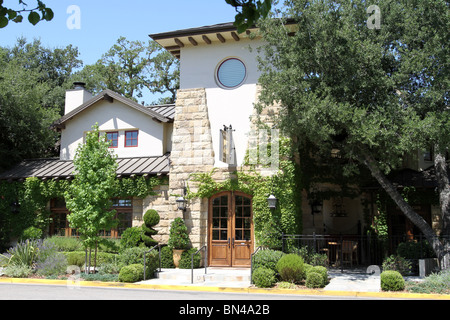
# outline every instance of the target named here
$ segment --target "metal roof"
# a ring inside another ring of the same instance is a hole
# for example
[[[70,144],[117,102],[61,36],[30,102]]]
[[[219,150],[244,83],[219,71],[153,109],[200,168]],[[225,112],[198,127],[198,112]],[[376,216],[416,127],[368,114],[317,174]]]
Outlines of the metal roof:
[[[37,159],[25,160],[7,172],[0,174],[0,180],[19,180],[31,177],[36,177],[42,179],[69,179],[73,177],[74,171],[73,161],[67,160],[61,160],[57,158],[49,159]],[[116,172],[119,177],[135,175],[137,176],[146,175],[165,175],[169,173],[170,165],[170,153],[162,156],[147,157],[121,158],[117,158],[118,168]]]
[[[146,107],[157,113],[173,121],[174,120],[175,112],[175,104],[168,104],[164,105],[153,105]]]

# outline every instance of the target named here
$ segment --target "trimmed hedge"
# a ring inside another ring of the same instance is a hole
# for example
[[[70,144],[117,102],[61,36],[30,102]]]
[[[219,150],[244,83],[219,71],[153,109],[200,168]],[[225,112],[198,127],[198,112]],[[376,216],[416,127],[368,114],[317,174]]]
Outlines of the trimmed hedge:
[[[275,272],[271,269],[264,267],[259,267],[254,270],[254,271],[252,275],[252,280],[254,284],[258,287],[262,288],[266,288],[271,287],[276,283],[276,279]]]
[[[278,262],[276,266],[282,280],[294,283],[298,283],[305,279],[305,268],[303,258],[295,254],[287,254],[282,257]]]
[[[381,285],[381,289],[384,291],[400,291],[404,290],[405,286],[405,281],[402,276],[398,271],[393,271],[387,270],[389,271],[383,271],[380,276]]]

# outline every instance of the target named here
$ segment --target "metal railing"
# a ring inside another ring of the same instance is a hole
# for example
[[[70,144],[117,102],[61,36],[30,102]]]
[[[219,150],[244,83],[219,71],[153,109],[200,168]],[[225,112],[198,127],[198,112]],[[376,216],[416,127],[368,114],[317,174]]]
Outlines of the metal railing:
[[[146,255],[155,249],[158,248],[159,253],[159,272],[161,272],[161,247],[166,245],[157,244],[148,251],[144,252],[144,276],[143,280],[146,280]]]
[[[204,249],[205,249],[204,262],[205,274],[207,274],[207,254],[208,256],[207,246],[205,245],[202,247],[194,253],[192,253],[191,258],[191,285],[193,282],[194,275],[193,277],[194,269],[194,256],[199,253]]]

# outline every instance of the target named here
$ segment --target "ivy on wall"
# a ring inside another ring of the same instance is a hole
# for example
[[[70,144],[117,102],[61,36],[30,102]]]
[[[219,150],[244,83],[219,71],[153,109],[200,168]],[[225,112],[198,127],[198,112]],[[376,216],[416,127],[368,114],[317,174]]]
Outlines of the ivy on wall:
[[[196,191],[193,192],[188,184],[187,198],[191,199],[196,198],[208,198],[222,191],[240,191],[252,196],[253,217],[254,223],[255,236],[257,244],[267,246],[273,248],[277,248],[281,246],[281,236],[282,232],[290,234],[294,234],[301,233],[302,227],[301,194],[301,189],[299,176],[300,172],[298,167],[292,158],[292,153],[289,139],[282,139],[280,143],[280,166],[278,172],[270,177],[261,175],[255,166],[249,166],[247,170],[241,169],[230,174],[229,178],[222,181],[216,181],[213,177],[217,169],[207,173],[197,173],[191,174],[189,181],[195,184]],[[267,198],[272,192],[278,200],[277,207],[273,212],[268,207]]]
[[[22,182],[14,181],[15,182],[0,181],[0,248],[8,245],[10,238],[14,238],[20,236],[23,231],[30,226],[34,226],[45,230],[51,221],[50,213],[48,209],[48,204],[51,199],[56,198],[62,198],[70,183],[68,180],[42,180],[35,177],[31,177]],[[155,195],[154,188],[159,185],[168,184],[168,177],[147,177],[141,176],[139,177],[117,179],[118,187],[118,191],[115,197],[123,198],[130,197],[144,198],[150,195]],[[16,208],[19,212],[14,212],[13,203],[19,204]]]

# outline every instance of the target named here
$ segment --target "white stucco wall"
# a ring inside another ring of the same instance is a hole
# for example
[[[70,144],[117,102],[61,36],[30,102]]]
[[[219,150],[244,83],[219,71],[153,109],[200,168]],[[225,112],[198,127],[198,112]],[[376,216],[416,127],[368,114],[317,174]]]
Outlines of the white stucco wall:
[[[229,41],[223,44],[201,45],[194,47],[186,47],[181,49],[180,76],[180,89],[206,88],[208,109],[215,157],[215,167],[222,167],[229,166],[219,160],[219,134],[224,125],[233,127],[233,134],[236,151],[237,165],[241,165],[245,156],[250,128],[250,117],[253,111],[253,106],[256,96],[256,86],[260,73],[257,67],[257,53],[256,48],[262,45],[262,41],[241,39],[238,43]],[[234,89],[225,89],[218,85],[216,78],[216,71],[221,62],[229,58],[237,58],[245,64],[246,70],[246,78],[242,85]],[[251,45],[253,50],[248,49]]]
[[[66,128],[62,130],[60,158],[64,160],[73,160],[78,145],[83,142],[86,132],[90,131],[95,123],[99,123],[99,129],[104,132],[111,131],[119,131],[119,137],[118,148],[113,148],[114,152],[119,158],[131,157],[154,156],[161,156],[169,147],[163,141],[168,141],[166,129],[166,140],[164,134],[164,127],[163,123],[157,123],[148,116],[115,100],[111,103],[107,101],[101,101],[90,107],[79,114],[72,119],[66,122]],[[125,147],[125,132],[130,130],[139,130],[138,147]]]

